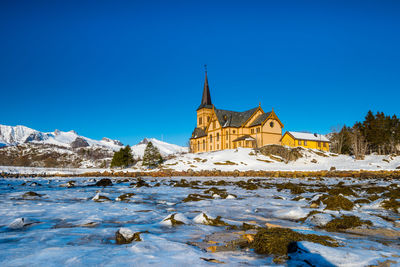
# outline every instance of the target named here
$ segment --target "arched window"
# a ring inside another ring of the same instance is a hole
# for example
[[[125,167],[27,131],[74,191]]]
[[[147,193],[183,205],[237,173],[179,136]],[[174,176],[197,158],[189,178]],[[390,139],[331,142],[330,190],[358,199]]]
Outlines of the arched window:
[[[211,133],[209,137],[210,139],[210,143],[212,143],[212,135]]]
[[[217,141],[219,141],[219,136],[220,136],[218,132],[217,134]]]
[[[200,148],[200,141],[198,141],[197,145],[197,149],[199,152]]]

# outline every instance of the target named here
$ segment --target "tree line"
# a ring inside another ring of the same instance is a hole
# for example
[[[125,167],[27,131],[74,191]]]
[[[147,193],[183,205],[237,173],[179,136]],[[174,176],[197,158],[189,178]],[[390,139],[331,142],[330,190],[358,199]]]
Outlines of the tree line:
[[[366,154],[376,153],[380,155],[385,155],[400,152],[400,120],[394,115],[390,116],[386,115],[382,112],[378,112],[374,115],[372,111],[368,111],[363,122],[357,122],[351,127],[345,125],[341,128],[332,129],[334,131],[330,134],[331,146],[331,151],[336,153],[354,155],[356,159],[363,159]]]

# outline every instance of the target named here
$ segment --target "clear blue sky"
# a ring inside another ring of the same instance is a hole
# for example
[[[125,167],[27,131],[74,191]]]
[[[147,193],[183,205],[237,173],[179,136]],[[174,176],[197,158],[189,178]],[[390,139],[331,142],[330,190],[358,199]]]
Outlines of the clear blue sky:
[[[182,145],[186,144],[196,121],[196,109],[200,103],[204,78],[203,64],[208,64],[209,81],[213,102],[217,108],[241,111],[256,107],[260,101],[264,110],[274,109],[288,130],[328,133],[333,125],[350,124],[363,119],[368,110],[400,115],[400,1],[178,1],[32,1],[2,0],[0,4],[0,124],[24,125],[43,131],[75,129],[81,135],[97,139],[105,136],[120,140],[126,144],[134,144],[144,137],[154,137]]]

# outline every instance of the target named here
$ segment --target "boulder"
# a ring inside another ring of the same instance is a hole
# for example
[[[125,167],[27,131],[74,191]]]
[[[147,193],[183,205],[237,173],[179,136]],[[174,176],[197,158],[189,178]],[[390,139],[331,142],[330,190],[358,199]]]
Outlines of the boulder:
[[[174,226],[186,224],[189,222],[188,220],[183,214],[179,213],[176,213],[169,215],[162,220],[161,223],[162,225],[169,226]]]
[[[114,200],[119,201],[129,202],[130,198],[136,194],[132,193],[126,193],[121,195]]]
[[[127,228],[121,228],[116,232],[115,236],[116,244],[128,244],[134,241],[139,242],[137,241],[142,241],[141,237],[140,236],[140,232],[138,232],[134,233],[134,232]]]
[[[75,186],[75,181],[71,180],[72,181],[69,181],[66,183],[60,185],[60,187],[65,187],[70,188]]]
[[[39,198],[43,196],[43,194],[40,194],[30,191],[25,193],[22,196],[22,198],[27,199],[35,199]]]
[[[32,220],[25,218],[18,218],[16,219],[8,225],[8,228],[14,230],[23,229],[23,228],[33,224],[34,223]]]
[[[108,186],[112,186],[113,184],[111,180],[107,178],[104,178],[94,184],[97,186],[102,186],[104,187]]]
[[[93,201],[98,202],[103,202],[110,201],[112,200],[108,198],[108,197],[100,195],[98,192],[95,197],[92,198]]]

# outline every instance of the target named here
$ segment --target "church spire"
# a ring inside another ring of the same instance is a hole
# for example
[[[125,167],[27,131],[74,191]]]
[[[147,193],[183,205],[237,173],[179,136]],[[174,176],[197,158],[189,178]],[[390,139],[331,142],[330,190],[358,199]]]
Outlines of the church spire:
[[[211,108],[213,107],[211,99],[211,96],[208,83],[207,70],[207,65],[205,65],[205,80],[204,84],[203,93],[201,104],[198,109],[205,108]]]

